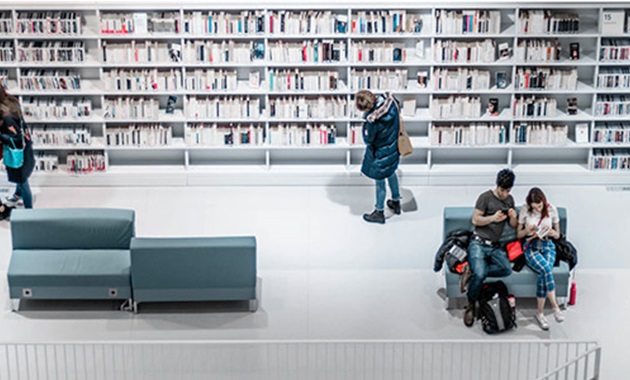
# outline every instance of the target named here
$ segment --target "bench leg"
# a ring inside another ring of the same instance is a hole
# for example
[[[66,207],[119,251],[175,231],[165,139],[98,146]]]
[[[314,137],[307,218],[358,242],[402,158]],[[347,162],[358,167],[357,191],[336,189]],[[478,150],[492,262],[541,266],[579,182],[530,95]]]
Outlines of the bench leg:
[[[131,309],[134,314],[137,314],[138,312],[138,302],[132,302],[132,305]]]
[[[12,312],[16,312],[20,310],[19,309],[20,299],[10,299],[11,307]]]
[[[249,300],[249,311],[252,312],[252,313],[257,311],[258,307],[258,300],[256,299],[252,300]]]

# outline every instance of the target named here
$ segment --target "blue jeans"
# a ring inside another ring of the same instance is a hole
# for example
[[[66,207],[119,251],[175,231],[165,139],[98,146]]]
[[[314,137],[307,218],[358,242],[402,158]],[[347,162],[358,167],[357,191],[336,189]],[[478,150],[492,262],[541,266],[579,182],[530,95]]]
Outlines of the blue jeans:
[[[469,265],[472,275],[467,292],[468,302],[473,303],[479,299],[481,288],[486,277],[504,277],[510,275],[512,271],[510,263],[505,250],[500,248],[496,248],[483,244],[477,240],[471,239],[468,249],[468,259]]]
[[[385,182],[387,179],[392,195],[392,200],[396,201],[400,201],[400,196],[398,180],[395,172],[386,179],[375,180],[376,184],[376,202],[375,209],[380,211],[384,211],[384,206],[386,194],[386,187]]]
[[[555,244],[551,241],[547,240],[534,240],[527,248],[524,254],[526,259],[527,264],[537,275],[537,298],[545,298],[548,292],[555,290],[555,283],[552,272],[556,256]]]
[[[29,209],[33,208],[32,192],[31,191],[28,181],[26,181],[21,183],[17,183],[16,187],[15,194],[16,195],[23,199],[25,209]]]

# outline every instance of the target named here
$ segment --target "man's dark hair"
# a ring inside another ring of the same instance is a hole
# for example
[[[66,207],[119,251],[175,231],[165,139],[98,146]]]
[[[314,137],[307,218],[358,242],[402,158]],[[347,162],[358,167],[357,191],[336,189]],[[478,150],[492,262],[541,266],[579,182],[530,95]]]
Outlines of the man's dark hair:
[[[509,168],[505,168],[505,169],[500,170],[497,175],[496,181],[496,185],[504,189],[510,189],[514,186],[515,176],[514,172],[510,169]]]

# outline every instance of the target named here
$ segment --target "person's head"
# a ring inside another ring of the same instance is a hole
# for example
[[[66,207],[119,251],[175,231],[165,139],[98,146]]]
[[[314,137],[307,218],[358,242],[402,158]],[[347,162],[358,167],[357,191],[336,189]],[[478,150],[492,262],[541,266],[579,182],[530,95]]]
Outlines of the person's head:
[[[496,193],[498,197],[502,200],[507,199],[509,195],[514,184],[515,179],[515,175],[513,171],[507,168],[498,172],[496,180]]]
[[[0,85],[0,116],[3,117],[7,115],[12,115],[18,117],[22,116],[20,108],[19,100],[14,96],[8,93],[4,87]]]
[[[536,211],[540,213],[542,218],[549,216],[548,209],[548,205],[547,200],[545,195],[541,189],[537,187],[533,187],[529,192],[526,198],[527,208],[528,206],[528,211]]]
[[[355,95],[355,104],[358,110],[362,112],[366,112],[372,110],[376,104],[377,99],[375,94],[368,90],[359,90]]]

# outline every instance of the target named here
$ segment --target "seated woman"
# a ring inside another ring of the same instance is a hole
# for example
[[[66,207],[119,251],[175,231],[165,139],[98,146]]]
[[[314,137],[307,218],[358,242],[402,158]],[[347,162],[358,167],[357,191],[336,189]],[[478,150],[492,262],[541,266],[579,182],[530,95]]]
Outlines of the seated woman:
[[[543,330],[549,330],[549,324],[543,313],[546,298],[548,298],[553,309],[556,322],[562,322],[564,317],[557,304],[555,292],[555,284],[552,272],[556,256],[555,245],[549,238],[560,238],[559,218],[556,208],[547,202],[546,196],[540,188],[534,187],[529,192],[526,198],[526,203],[521,207],[518,220],[517,237],[524,240],[523,247],[527,265],[538,274],[537,285],[537,312],[535,319]]]

